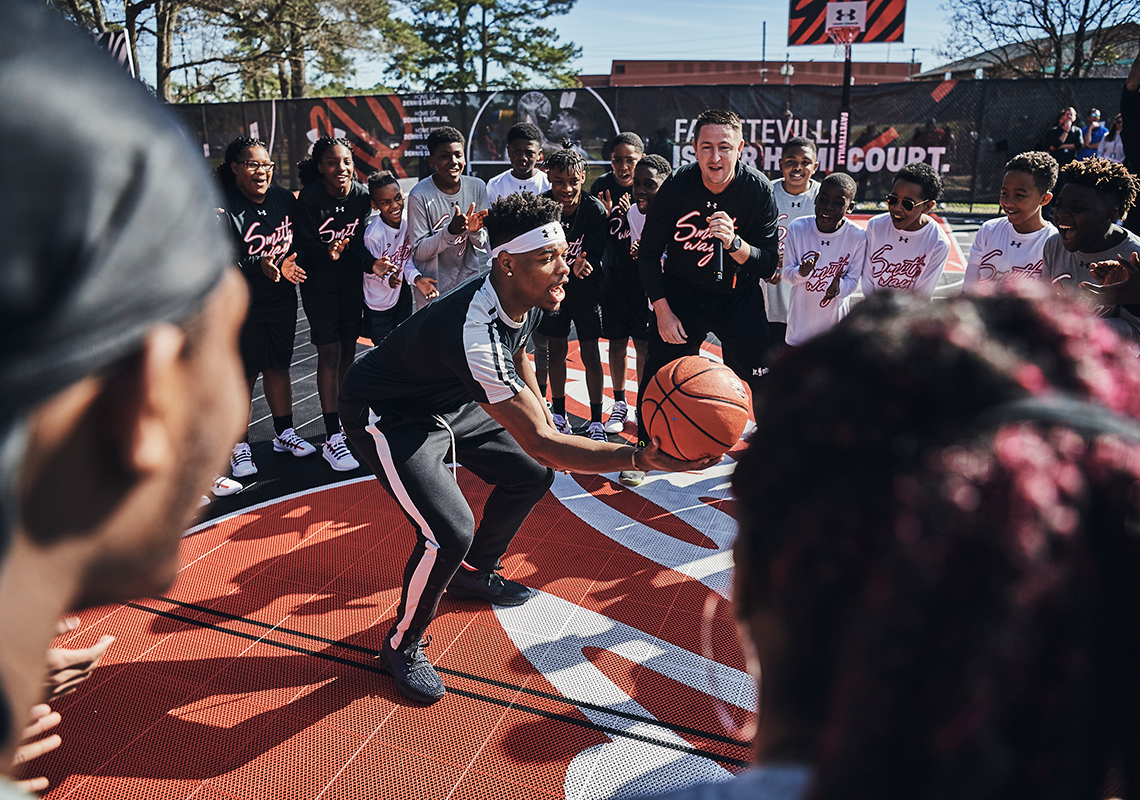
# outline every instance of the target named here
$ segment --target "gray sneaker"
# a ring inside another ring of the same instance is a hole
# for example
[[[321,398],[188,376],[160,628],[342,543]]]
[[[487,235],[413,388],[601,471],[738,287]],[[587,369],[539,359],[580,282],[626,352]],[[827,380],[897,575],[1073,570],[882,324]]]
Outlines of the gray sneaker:
[[[432,704],[441,699],[446,693],[444,684],[423,651],[432,642],[430,635],[401,651],[393,650],[387,637],[377,658],[380,662],[381,669],[393,678],[397,689],[405,698],[421,704]]]

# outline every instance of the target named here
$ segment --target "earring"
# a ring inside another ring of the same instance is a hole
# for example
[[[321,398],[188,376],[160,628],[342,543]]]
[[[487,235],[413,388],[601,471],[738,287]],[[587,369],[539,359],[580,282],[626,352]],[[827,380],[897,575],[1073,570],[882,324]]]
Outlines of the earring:
[[[511,271],[507,271],[506,274],[509,277],[513,276],[513,272]]]

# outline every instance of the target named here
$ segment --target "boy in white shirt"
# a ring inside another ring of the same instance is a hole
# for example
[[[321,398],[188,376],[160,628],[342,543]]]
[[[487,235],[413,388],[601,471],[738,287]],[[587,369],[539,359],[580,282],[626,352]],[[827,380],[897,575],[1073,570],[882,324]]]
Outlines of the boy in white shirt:
[[[1006,216],[988,221],[979,228],[969,255],[964,282],[964,291],[982,285],[1001,285],[1022,279],[1040,279],[1042,270],[1044,243],[1057,229],[1043,218],[1043,207],[1051,201],[1053,188],[1057,181],[1058,167],[1056,160],[1048,153],[1037,151],[1020,154],[1007,162],[999,199],[999,203]]]
[[[867,225],[867,257],[861,282],[863,293],[868,296],[877,291],[909,291],[928,299],[932,298],[946,264],[951,246],[948,236],[928,214],[934,207],[942,191],[942,182],[935,170],[927,163],[911,163],[898,172],[891,192],[886,199],[890,211],[872,218]]]
[[[373,208],[379,212],[370,219],[364,233],[364,244],[375,260],[371,272],[363,274],[363,290],[365,303],[363,336],[370,338],[374,347],[412,313],[412,295],[408,284],[414,284],[426,301],[437,297],[436,280],[421,274],[412,260],[412,246],[408,239],[408,224],[403,215],[404,199],[397,180],[391,171],[374,172],[368,179],[368,188]]]
[[[825,178],[817,191],[814,203],[815,216],[796,219],[788,225],[784,243],[784,266],[781,271],[783,280],[790,288],[786,344],[795,348],[833,326],[849,312],[849,297],[859,288],[866,252],[866,232],[845,216],[854,209],[857,184],[846,173],[834,173]]]
[[[812,178],[817,168],[817,146],[815,142],[804,137],[794,137],[784,144],[779,164],[783,177],[773,182],[774,195],[778,210],[778,230],[781,252],[783,252],[788,226],[796,219],[813,216],[816,196],[821,184]],[[782,270],[777,270],[773,277],[760,285],[765,299],[765,309],[769,324],[769,359],[776,355],[785,342],[789,319],[789,306],[791,294],[791,287],[782,283]]]
[[[510,127],[506,138],[508,158],[513,168],[489,180],[487,184],[488,205],[492,204],[498,199],[520,191],[530,192],[537,195],[549,190],[551,185],[545,172],[537,168],[543,159],[542,142],[542,133],[535,125],[528,123],[521,123]]]

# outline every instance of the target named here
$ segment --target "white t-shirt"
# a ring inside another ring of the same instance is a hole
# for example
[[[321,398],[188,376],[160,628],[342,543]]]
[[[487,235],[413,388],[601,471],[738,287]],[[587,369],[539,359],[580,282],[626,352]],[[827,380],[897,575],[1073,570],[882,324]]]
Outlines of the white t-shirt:
[[[964,282],[964,290],[982,284],[1004,284],[1022,280],[1035,280],[1041,278],[1044,243],[1057,229],[1048,222],[1041,230],[1027,234],[1019,234],[1006,217],[988,221],[979,228],[969,255]]]
[[[402,280],[395,288],[391,287],[388,278],[382,278],[372,273],[364,273],[363,278],[363,289],[365,302],[368,308],[377,311],[389,310],[397,303],[402,286],[402,281],[407,280],[411,285],[420,274],[412,259],[412,246],[408,240],[408,223],[406,217],[402,219],[399,229],[392,229],[382,218],[380,214],[375,214],[367,224],[364,235],[364,244],[373,258],[387,257],[391,262],[402,265],[401,275]]]
[[[534,175],[529,179],[521,180],[513,176],[511,169],[489,180],[487,184],[488,203],[493,204],[496,200],[517,192],[529,192],[535,194],[541,194],[551,189],[551,184],[545,172],[536,169]]]
[[[866,296],[881,290],[910,291],[928,299],[932,297],[947,261],[951,245],[948,237],[937,222],[931,220],[918,231],[903,231],[895,228],[888,212],[872,218],[866,225],[867,239],[866,258],[861,283],[863,292]]]
[[[773,181],[774,195],[778,210],[778,233],[780,250],[784,252],[788,225],[793,221],[808,216],[814,217],[814,205],[820,186],[819,181],[811,180],[804,193],[796,195],[788,193],[784,188],[784,178]],[[789,306],[792,288],[782,282],[774,285],[765,281],[760,284],[765,300],[766,315],[769,322],[785,323],[789,322]]]
[[[1123,163],[1125,157],[1123,141],[1119,131],[1113,140],[1104,139],[1100,143],[1097,154],[1101,157],[1117,163]]]
[[[849,297],[858,289],[864,265],[867,237],[865,231],[849,219],[845,220],[834,233],[824,233],[819,230],[814,217],[803,217],[788,224],[784,244],[783,282],[791,288],[786,340],[789,345],[798,346],[833,326],[849,312],[850,305]],[[807,277],[801,276],[798,266],[812,252],[818,255],[816,266]],[[838,297],[824,303],[824,294],[838,271],[841,276]]]

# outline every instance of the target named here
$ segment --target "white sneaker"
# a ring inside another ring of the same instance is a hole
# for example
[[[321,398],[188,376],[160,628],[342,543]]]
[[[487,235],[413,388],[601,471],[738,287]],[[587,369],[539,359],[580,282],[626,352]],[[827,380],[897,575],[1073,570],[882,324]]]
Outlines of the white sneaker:
[[[572,429],[566,417],[558,414],[554,414],[552,415],[555,428],[559,433],[570,435],[573,433]]]
[[[622,432],[629,417],[631,409],[624,401],[619,401],[614,403],[610,414],[604,426],[605,432],[616,434]]]
[[[638,422],[638,418],[635,406],[628,406],[627,409],[626,424],[631,424],[636,426]]]
[[[232,495],[243,488],[242,484],[235,480],[222,476],[217,476],[214,480],[211,486],[211,491],[215,496],[220,497]]]
[[[249,444],[244,441],[234,445],[231,457],[231,470],[234,477],[245,477],[253,475],[257,473],[258,469],[252,458],[251,449]]]
[[[322,448],[322,454],[325,459],[335,471],[342,472],[354,470],[359,467],[359,463],[352,455],[347,445],[344,433],[340,431],[327,439]]]
[[[587,436],[592,440],[602,442],[609,442],[608,437],[604,429],[603,424],[599,421],[591,421],[587,429]]]
[[[288,452],[297,457],[302,457],[310,455],[316,452],[316,448],[310,443],[295,433],[294,429],[291,426],[280,434],[275,436],[273,442],[273,449],[277,452]]]
[[[641,485],[645,479],[645,471],[632,470],[621,470],[619,477],[620,482],[624,485],[635,487]]]

